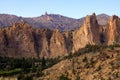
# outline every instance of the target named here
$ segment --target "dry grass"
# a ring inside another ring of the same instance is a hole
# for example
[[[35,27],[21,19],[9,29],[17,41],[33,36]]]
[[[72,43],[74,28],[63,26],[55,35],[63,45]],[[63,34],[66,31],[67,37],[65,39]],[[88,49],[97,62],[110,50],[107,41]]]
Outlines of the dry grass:
[[[87,80],[85,79],[90,80],[119,80],[120,76],[120,55],[119,50],[105,50],[100,52],[94,53],[84,54],[80,56],[71,58],[72,59],[67,59],[63,60],[57,64],[50,68],[43,71],[44,72],[44,76],[38,79],[43,80],[59,80],[59,78],[62,74],[63,75],[67,77],[72,80],[76,80],[80,78],[80,80]]]

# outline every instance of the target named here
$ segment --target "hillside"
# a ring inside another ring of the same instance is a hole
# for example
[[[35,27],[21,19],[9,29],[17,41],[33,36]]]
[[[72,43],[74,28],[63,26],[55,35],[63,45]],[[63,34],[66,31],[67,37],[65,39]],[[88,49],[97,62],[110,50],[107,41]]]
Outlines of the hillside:
[[[120,49],[119,47],[119,51],[117,48],[113,50],[112,50],[108,48],[108,49],[103,50],[99,52],[93,52],[81,54],[82,55],[74,57],[67,59],[63,60],[58,63],[50,68],[47,69],[43,71],[44,75],[41,77],[37,79],[44,80],[119,80],[120,76]],[[78,54],[80,54],[79,52]]]
[[[88,45],[85,47],[74,53],[75,54],[69,53],[69,55],[68,56],[64,56],[51,59],[45,58],[44,57],[40,59],[36,58],[16,58],[0,57],[0,77],[1,75],[0,79],[5,80],[5,79],[16,80],[95,80],[119,80],[120,74],[120,45],[116,45],[111,45],[110,46],[104,45]],[[11,69],[12,67],[12,71]]]
[[[104,14],[101,14],[97,15],[97,20],[99,25],[106,25],[108,23],[110,16],[103,13]]]
[[[85,17],[79,19],[75,19],[67,17],[57,14],[47,14],[47,13],[44,15],[42,15],[38,17],[28,18],[23,17],[19,17],[15,15],[5,14],[0,14],[0,27],[4,27],[11,26],[14,24],[19,22],[23,20],[28,23],[33,27],[42,28],[54,29],[57,28],[61,31],[66,31],[73,30],[77,29],[84,23]],[[109,16],[105,14],[101,14],[97,16],[98,22],[100,25],[104,25],[107,24],[109,17]]]

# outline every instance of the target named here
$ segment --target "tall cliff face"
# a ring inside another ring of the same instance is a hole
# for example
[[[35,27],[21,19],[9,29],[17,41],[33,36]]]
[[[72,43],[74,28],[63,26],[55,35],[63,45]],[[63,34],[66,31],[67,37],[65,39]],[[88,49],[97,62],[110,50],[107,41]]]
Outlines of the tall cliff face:
[[[120,35],[120,31],[119,33],[120,27],[120,21],[119,17],[114,15],[114,16],[111,17],[109,21],[108,34],[107,32],[108,38],[108,44],[120,43],[120,37],[119,39]]]
[[[17,23],[12,26],[5,28],[0,28],[0,56],[17,57],[40,57],[45,56],[51,58],[66,55],[71,52],[75,52],[84,47],[88,44],[94,45],[95,44],[112,44],[116,43],[119,44],[120,42],[120,31],[119,33],[120,27],[120,19],[116,16],[112,16],[109,21],[107,25],[99,25],[97,21],[95,13],[91,15],[87,15],[85,20],[84,23],[78,30],[61,32],[57,29],[52,30],[46,29],[37,28],[33,28],[28,24],[23,21],[19,23]]]
[[[94,15],[88,16],[87,16],[85,21],[84,24],[83,28],[84,26],[84,31],[85,35],[87,38],[89,44],[94,44],[99,43],[99,39],[100,41],[98,34],[99,36],[99,27],[96,17],[95,13],[92,14]]]
[[[92,15],[88,15],[85,20],[83,26],[80,27],[79,30],[74,31],[73,34],[73,46],[74,44],[73,48],[73,52],[77,51],[77,50],[86,46],[86,44],[96,44],[100,43],[100,36],[98,36],[100,33],[99,27],[96,17],[95,13]]]
[[[50,52],[50,39],[52,35],[53,32],[51,30],[47,29],[41,29],[37,28],[39,29],[36,28],[34,29],[33,30],[32,34],[34,41],[34,43],[35,51],[37,55],[37,57],[45,56],[49,56],[48,52],[49,54]]]
[[[57,29],[56,29],[52,31],[48,29],[33,28],[32,29],[30,25],[24,22],[20,22],[22,23],[17,23],[10,27],[6,28],[1,28],[0,31],[0,47],[1,53],[0,51],[0,56],[19,57],[40,57],[44,56],[49,57],[55,57],[60,56],[66,53],[67,53],[67,49],[66,49],[64,37],[62,33]]]
[[[30,26],[31,25],[26,24],[23,22],[21,22],[21,24],[16,23],[16,24],[10,27],[6,28],[2,28],[2,31],[0,33],[2,41],[1,39],[0,43],[4,43],[0,45],[0,49],[2,49],[1,52],[2,50],[2,54],[0,51],[0,55],[6,55],[10,57],[22,57],[20,56],[28,57],[35,56],[34,46],[34,42],[32,38],[32,30]]]
[[[56,28],[53,32],[52,36],[50,40],[50,50],[51,56],[59,56],[63,55],[67,53],[67,50],[65,44],[65,40],[63,34],[57,29]]]

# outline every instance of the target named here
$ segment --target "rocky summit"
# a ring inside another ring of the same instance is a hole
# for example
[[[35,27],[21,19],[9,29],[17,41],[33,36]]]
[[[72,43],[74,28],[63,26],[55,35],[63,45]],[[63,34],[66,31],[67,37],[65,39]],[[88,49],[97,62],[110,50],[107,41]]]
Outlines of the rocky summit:
[[[24,20],[22,20],[18,23],[16,23],[8,27],[3,28],[2,26],[0,29],[0,56],[15,57],[40,57],[44,56],[47,57],[52,58],[60,56],[67,55],[71,52],[73,52],[73,53],[84,47],[88,44],[94,45],[99,44],[108,44],[106,45],[115,44],[119,44],[120,42],[120,31],[119,33],[120,27],[120,19],[119,17],[115,15],[110,17],[110,18],[107,23],[104,23],[104,25],[99,23],[100,19],[100,17],[98,21],[98,18],[94,12],[92,15],[87,15],[84,20],[83,24],[77,29],[68,31],[62,31],[58,28],[51,29],[45,28],[40,28],[34,27],[26,21]],[[48,14],[47,20],[50,21],[52,20],[49,16]],[[37,20],[39,18],[33,18]],[[52,14],[51,16],[53,16]],[[59,17],[61,17],[60,15]],[[44,19],[44,16],[43,17]],[[43,22],[44,24],[44,21]]]

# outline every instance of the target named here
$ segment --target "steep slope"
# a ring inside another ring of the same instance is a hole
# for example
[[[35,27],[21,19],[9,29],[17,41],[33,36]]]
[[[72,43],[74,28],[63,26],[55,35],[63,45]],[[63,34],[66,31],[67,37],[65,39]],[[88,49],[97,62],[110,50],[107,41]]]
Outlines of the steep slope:
[[[13,26],[5,28],[0,28],[0,43],[1,43],[0,47],[1,53],[0,51],[0,56],[17,57],[40,57],[44,56],[49,57],[55,57],[60,56],[66,53],[67,53],[67,51],[65,47],[65,43],[64,38],[61,32],[58,31],[60,30],[56,30],[52,31],[48,29],[33,28],[28,24],[22,21],[22,22],[14,24]]]
[[[0,53],[1,56],[16,57],[31,57],[36,55],[34,48],[34,42],[33,40],[31,26],[27,24],[26,24],[23,22],[19,23],[17,23],[10,27],[5,28],[1,28],[1,32],[0,36],[1,34],[1,39],[0,44],[1,42],[0,48],[1,52]]]
[[[99,44],[100,42],[100,35],[99,37],[100,33],[99,26],[97,21],[96,16],[95,14],[91,15],[87,15],[83,25],[79,28],[79,30],[74,31],[73,34],[73,52],[77,51],[81,48],[85,47],[87,44],[91,44],[91,45],[95,44]]]
[[[36,80],[60,80],[64,79],[69,80],[119,80],[120,76],[120,53],[119,55],[120,50],[113,50],[107,49],[100,52],[94,53],[93,52],[80,55],[80,56],[73,57],[69,59],[65,59],[61,61],[55,65],[50,68],[47,69],[42,72],[45,74],[41,77],[40,78],[36,78]]]
[[[114,15],[110,18],[109,22],[108,33],[107,32],[108,38],[108,44],[119,44],[120,42],[120,37],[119,39],[120,35],[120,31],[119,33],[120,27],[120,18],[118,16]]]

